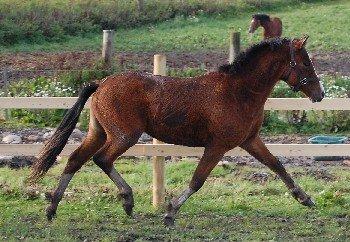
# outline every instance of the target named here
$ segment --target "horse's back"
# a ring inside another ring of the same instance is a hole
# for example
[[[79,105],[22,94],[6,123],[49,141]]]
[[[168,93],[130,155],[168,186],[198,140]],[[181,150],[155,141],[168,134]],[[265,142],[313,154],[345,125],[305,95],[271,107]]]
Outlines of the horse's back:
[[[274,26],[275,36],[277,37],[281,37],[282,33],[282,22],[280,18],[276,17],[274,17],[272,23],[273,21]]]
[[[220,116],[223,110],[222,105],[225,86],[225,75],[221,73],[211,73],[193,78],[177,78],[149,75],[151,74],[133,73],[124,74],[108,77],[100,86],[94,96],[92,108],[100,122],[109,123],[113,122],[117,126],[123,126],[141,130],[160,140],[170,143],[191,146],[204,146],[211,137],[210,125],[212,125],[213,117]]]

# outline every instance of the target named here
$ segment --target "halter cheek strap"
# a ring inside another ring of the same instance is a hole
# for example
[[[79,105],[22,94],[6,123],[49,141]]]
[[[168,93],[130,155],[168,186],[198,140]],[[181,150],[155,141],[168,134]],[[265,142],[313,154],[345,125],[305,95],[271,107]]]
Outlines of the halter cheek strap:
[[[295,86],[291,85],[291,89],[295,92],[296,92],[300,91],[301,87],[309,83],[311,81],[306,77],[300,79],[300,76],[298,68],[296,68],[297,66],[295,59],[295,53],[292,39],[290,42],[290,61],[289,66],[290,64],[290,69],[286,79],[284,80],[288,80],[290,75],[292,71],[295,71],[297,76],[298,83]]]

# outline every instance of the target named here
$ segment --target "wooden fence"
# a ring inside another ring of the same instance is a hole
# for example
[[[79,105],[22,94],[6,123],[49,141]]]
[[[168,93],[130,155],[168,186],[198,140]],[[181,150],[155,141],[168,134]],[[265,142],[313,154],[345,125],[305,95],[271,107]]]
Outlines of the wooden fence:
[[[319,103],[312,103],[308,98],[269,98],[266,103],[265,110],[350,110],[350,98],[327,98]],[[327,155],[331,155],[350,156],[350,144],[328,145],[304,144],[267,144],[269,148],[274,155],[285,156],[304,156]],[[0,108],[5,109],[17,108],[38,109],[68,109],[73,105],[77,98],[75,97],[0,97]],[[169,156],[201,156],[202,152],[202,148],[192,148],[166,144],[158,144],[155,140],[154,144],[142,144],[136,145],[123,154],[126,156],[156,156],[160,157]],[[36,155],[42,145],[38,144],[0,144],[0,155]],[[242,149],[235,149],[225,154],[234,156],[243,155],[247,155]],[[62,154],[67,155],[72,152],[78,145],[67,145]],[[89,100],[84,108],[89,108]]]

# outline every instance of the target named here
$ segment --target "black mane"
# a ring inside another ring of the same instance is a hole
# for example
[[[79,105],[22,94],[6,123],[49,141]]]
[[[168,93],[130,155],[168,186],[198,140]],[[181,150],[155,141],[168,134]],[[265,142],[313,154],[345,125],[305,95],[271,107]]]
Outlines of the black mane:
[[[223,73],[230,74],[236,74],[248,69],[251,60],[253,59],[262,52],[268,49],[268,50],[275,51],[284,45],[284,44],[289,43],[290,40],[286,38],[274,38],[270,39],[264,40],[250,47],[245,51],[240,53],[231,64],[225,64],[220,66],[218,70]]]
[[[262,14],[263,13],[259,14],[256,14],[252,15],[252,18],[254,18],[262,22],[270,21],[270,16],[266,14]]]

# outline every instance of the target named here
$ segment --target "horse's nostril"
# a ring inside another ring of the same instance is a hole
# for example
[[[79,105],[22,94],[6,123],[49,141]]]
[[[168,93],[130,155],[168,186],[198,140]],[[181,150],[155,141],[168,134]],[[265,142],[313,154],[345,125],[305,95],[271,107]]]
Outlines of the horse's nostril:
[[[326,97],[325,96],[325,92],[323,90],[321,94],[322,98]]]
[[[316,102],[321,102],[322,101],[324,97],[324,93],[323,92],[322,96],[317,99]]]

